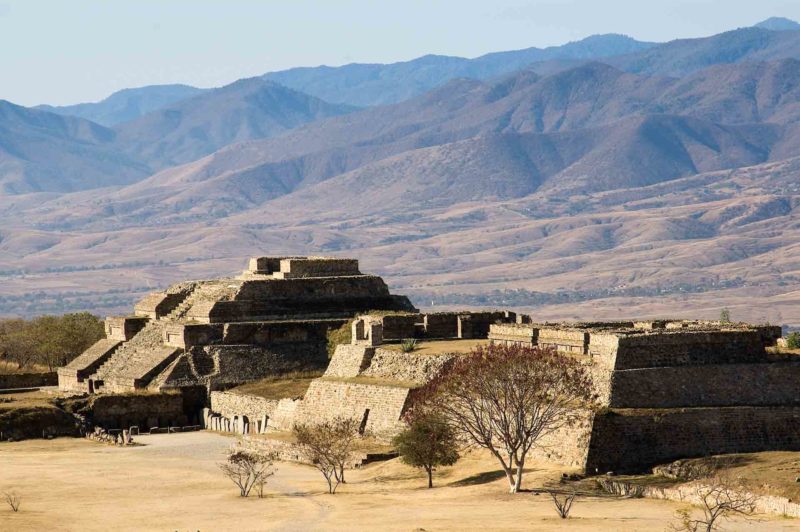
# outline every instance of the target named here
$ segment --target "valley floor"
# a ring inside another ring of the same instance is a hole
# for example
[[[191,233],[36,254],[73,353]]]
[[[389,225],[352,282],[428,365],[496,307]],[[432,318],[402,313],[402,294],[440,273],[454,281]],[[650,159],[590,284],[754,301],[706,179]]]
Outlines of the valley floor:
[[[323,493],[324,481],[314,468],[281,462],[268,486],[269,497],[240,499],[234,486],[216,468],[234,439],[209,432],[140,436],[141,446],[120,448],[80,439],[35,440],[0,444],[0,493],[13,489],[23,497],[19,513],[13,513],[4,503],[0,508],[0,531],[62,530],[292,530],[428,530],[666,530],[681,504],[659,500],[586,497],[577,499],[569,522],[558,519],[548,496],[529,493],[509,495],[492,459],[476,452],[464,458],[456,467],[441,471],[436,478],[439,488],[425,490],[423,475],[393,460],[348,473],[348,482],[333,496]],[[726,521],[725,530],[800,530],[800,519],[761,518],[753,522]],[[536,488],[559,477],[561,471],[549,464],[532,464],[525,487]]]

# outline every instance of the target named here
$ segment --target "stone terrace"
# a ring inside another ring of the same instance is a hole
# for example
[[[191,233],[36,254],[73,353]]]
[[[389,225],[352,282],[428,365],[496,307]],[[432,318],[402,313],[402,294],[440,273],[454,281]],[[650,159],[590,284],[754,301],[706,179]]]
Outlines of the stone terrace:
[[[357,313],[372,310],[416,312],[406,297],[392,295],[380,277],[360,273],[357,260],[319,257],[257,257],[250,260],[248,270],[233,278],[178,283],[161,292],[150,294],[135,305],[133,316],[107,318],[106,337],[59,371],[59,385],[62,390],[74,392],[124,392],[140,389],[203,386],[209,389],[233,385],[287,371],[320,368],[326,363],[326,338],[328,330],[339,327]]]
[[[792,356],[775,356],[765,349],[775,344],[781,332],[779,327],[701,321],[657,320],[652,321],[561,324],[497,324],[491,326],[489,337],[491,341],[553,349],[582,359],[590,370],[599,400],[600,411],[586,411],[582,434],[554,446],[551,455],[592,471],[634,471],[677,458],[722,453],[785,449],[800,450],[800,431],[796,429],[800,414],[800,397],[796,392],[800,379],[800,360]]]

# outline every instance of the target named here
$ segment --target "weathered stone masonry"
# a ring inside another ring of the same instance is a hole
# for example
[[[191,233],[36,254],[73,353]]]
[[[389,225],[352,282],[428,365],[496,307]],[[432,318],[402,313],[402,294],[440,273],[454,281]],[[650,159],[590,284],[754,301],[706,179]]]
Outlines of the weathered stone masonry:
[[[800,382],[800,364],[768,353],[764,346],[773,345],[780,333],[778,328],[716,323],[660,320],[656,322],[631,322],[555,325],[549,324],[507,324],[491,326],[490,338],[498,342],[554,348],[582,359],[591,372],[601,408],[596,412],[587,411],[581,447],[567,451],[565,455],[582,456],[580,465],[588,471],[636,471],[677,458],[723,453],[786,449],[800,451],[800,399],[796,391]],[[573,428],[570,435],[559,435],[567,448],[577,440]]]
[[[134,316],[107,318],[106,337],[59,371],[59,385],[62,390],[76,392],[125,392],[143,389],[162,390],[177,387],[201,386],[213,390],[293,370],[324,368],[327,361],[326,334],[329,329],[339,327],[356,314],[370,309],[417,312],[406,297],[391,295],[381,277],[361,274],[356,260],[315,257],[256,257],[250,261],[250,268],[237,278],[179,283],[162,292],[150,294],[136,304]]]

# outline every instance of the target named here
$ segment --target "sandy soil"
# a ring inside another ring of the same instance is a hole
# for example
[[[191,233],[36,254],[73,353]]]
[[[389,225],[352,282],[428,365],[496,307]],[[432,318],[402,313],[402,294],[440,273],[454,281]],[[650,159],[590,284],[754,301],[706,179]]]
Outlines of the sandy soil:
[[[178,531],[311,530],[482,530],[665,530],[680,504],[642,499],[581,498],[576,502],[570,521],[558,520],[548,496],[528,493],[508,495],[493,463],[481,454],[471,454],[455,467],[438,473],[436,489],[424,489],[423,475],[395,461],[374,465],[348,473],[348,482],[333,496],[323,493],[323,479],[313,468],[281,462],[269,486],[269,498],[240,499],[234,486],[219,473],[216,466],[233,439],[210,432],[139,437],[140,447],[118,448],[80,439],[38,440],[0,445],[0,492],[13,489],[22,495],[22,508],[15,514],[5,504],[0,509],[0,531],[61,530],[174,530]],[[728,521],[725,530],[800,530],[800,520],[772,519],[755,522]],[[537,463],[528,474],[527,488],[535,487],[559,475],[559,470]]]
[[[416,355],[423,355],[427,354],[434,355],[439,354],[468,352],[481,345],[487,345],[490,340],[474,339],[467,340],[420,340],[412,353]],[[401,344],[383,344],[380,348],[397,351],[402,351]]]

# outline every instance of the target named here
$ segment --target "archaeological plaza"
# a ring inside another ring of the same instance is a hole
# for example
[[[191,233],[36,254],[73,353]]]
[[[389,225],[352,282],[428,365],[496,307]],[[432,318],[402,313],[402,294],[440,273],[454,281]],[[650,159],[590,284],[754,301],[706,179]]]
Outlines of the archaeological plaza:
[[[208,430],[237,433],[248,445],[271,447],[290,459],[294,450],[280,435],[290,433],[294,425],[345,416],[359,419],[361,431],[387,444],[403,427],[403,418],[415,394],[460,354],[489,343],[512,344],[552,349],[579,360],[590,373],[598,404],[580,410],[580,421],[547,436],[536,449],[536,457],[580,468],[588,473],[635,472],[676,459],[714,454],[800,449],[800,365],[773,348],[781,337],[780,327],[704,321],[660,320],[557,323],[539,323],[535,317],[503,310],[421,313],[405,296],[392,294],[381,277],[360,272],[358,260],[320,257],[254,257],[243,273],[229,278],[182,282],[142,298],[128,315],[106,318],[105,337],[57,372],[61,394],[92,399],[91,423],[106,431]],[[267,394],[248,391],[250,383],[296,375],[311,375],[302,388]],[[420,348],[405,353],[401,341],[417,338]],[[334,331],[345,331],[347,338],[336,345]]]

